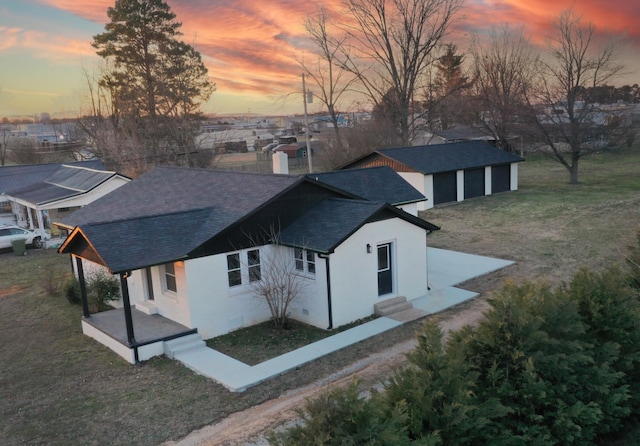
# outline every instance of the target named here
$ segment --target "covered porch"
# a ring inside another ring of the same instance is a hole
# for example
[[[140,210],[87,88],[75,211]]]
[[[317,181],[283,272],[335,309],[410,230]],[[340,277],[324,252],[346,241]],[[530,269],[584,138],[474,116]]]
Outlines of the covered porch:
[[[149,315],[131,306],[132,329],[134,333],[133,340],[129,342],[125,311],[121,308],[93,314],[82,319],[83,333],[93,338],[116,352],[126,360],[132,364],[149,359],[152,357],[164,354],[164,342],[170,340],[196,333],[198,329],[192,329],[157,314]]]

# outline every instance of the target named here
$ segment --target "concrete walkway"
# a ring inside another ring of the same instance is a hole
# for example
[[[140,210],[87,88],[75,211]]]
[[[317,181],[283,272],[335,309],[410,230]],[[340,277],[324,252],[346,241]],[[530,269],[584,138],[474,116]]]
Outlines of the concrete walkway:
[[[318,358],[394,328],[406,322],[439,312],[477,296],[478,293],[453,287],[455,285],[505,267],[514,262],[434,248],[428,248],[429,278],[430,289],[425,296],[412,300],[414,310],[408,310],[407,317],[381,317],[356,327],[326,338],[254,366],[250,366],[210,348],[203,346],[176,352],[173,357],[191,369],[214,380],[234,392],[241,392],[252,386],[277,376]]]

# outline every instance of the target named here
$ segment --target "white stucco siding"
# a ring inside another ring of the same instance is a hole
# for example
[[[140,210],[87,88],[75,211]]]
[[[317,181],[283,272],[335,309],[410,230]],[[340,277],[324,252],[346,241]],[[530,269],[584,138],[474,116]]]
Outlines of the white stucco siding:
[[[202,337],[206,339],[224,334],[234,330],[268,320],[270,316],[268,305],[256,296],[254,289],[248,279],[248,274],[246,262],[246,250],[241,251],[242,284],[230,288],[227,271],[227,253],[193,260],[186,261],[187,279],[189,286],[190,315],[193,328],[197,328]],[[260,268],[265,268],[269,253],[274,248],[270,246],[259,247],[262,264]]]
[[[295,299],[290,307],[291,311],[291,318],[319,328],[326,329],[329,325],[327,287],[326,265],[327,259],[319,256],[315,253],[315,274],[302,274],[298,275],[301,285],[300,293],[299,297]],[[289,256],[293,259],[293,248],[283,248],[289,251]]]
[[[190,328],[194,328],[189,312],[189,302],[188,295],[189,291],[185,271],[185,262],[175,262],[175,275],[177,292],[173,292],[166,289],[164,274],[164,269],[163,265],[151,267],[151,273],[154,298],[154,302],[157,308],[159,314],[183,325]]]
[[[331,275],[333,323],[336,327],[373,314],[373,305],[383,299],[399,296],[405,296],[410,299],[425,295],[427,290],[426,275],[426,231],[399,218],[366,224],[335,250],[331,257]],[[393,293],[378,297],[377,266],[377,245],[392,242]],[[371,253],[367,253],[367,244],[371,245]]]

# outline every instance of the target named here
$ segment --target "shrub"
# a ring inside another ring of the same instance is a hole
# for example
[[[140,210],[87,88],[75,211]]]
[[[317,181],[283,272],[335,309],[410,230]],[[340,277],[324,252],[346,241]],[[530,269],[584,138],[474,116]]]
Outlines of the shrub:
[[[283,433],[270,435],[269,441],[271,445],[286,446],[331,445],[389,445],[400,446],[410,443],[402,427],[406,417],[401,406],[397,407],[388,414],[384,414],[384,405],[379,393],[375,393],[368,398],[360,394],[357,382],[353,382],[347,389],[337,388],[316,398],[307,402],[306,407],[298,412],[305,423],[293,427]],[[424,443],[428,445],[437,443]]]
[[[81,298],[79,281],[74,277],[70,277],[63,283],[63,291],[66,298],[71,304],[79,305],[81,302]]]
[[[87,286],[88,301],[92,306],[95,312],[99,312],[107,310],[112,307],[108,303],[120,299],[120,288],[117,279],[103,270],[97,270],[90,275]]]

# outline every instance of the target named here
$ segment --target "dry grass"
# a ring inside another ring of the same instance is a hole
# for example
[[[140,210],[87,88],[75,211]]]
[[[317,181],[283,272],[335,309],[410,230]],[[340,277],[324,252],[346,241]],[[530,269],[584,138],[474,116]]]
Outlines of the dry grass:
[[[235,394],[167,359],[155,359],[138,366],[130,366],[109,350],[80,333],[80,307],[69,305],[63,296],[49,296],[51,273],[63,280],[70,268],[69,259],[54,252],[30,250],[28,256],[16,257],[9,253],[0,254],[0,445],[61,445],[77,444],[100,445],[158,444],[166,440],[181,438],[193,430],[222,419],[230,413],[250,407],[328,375],[358,359],[412,337],[419,324],[409,324],[348,348],[240,394]],[[640,221],[640,152],[600,155],[582,162],[582,185],[568,186],[566,174],[560,166],[542,160],[528,161],[520,166],[521,190],[427,211],[424,217],[444,228],[429,238],[433,246],[517,260],[518,264],[494,275],[475,280],[473,289],[489,291],[498,287],[508,275],[522,280],[544,278],[555,283],[568,278],[578,268],[584,265],[596,268],[620,260]]]

